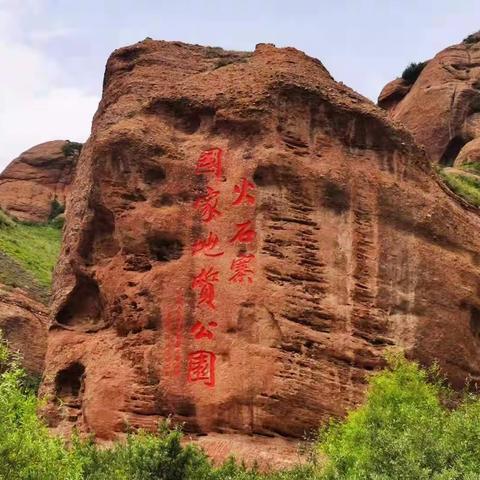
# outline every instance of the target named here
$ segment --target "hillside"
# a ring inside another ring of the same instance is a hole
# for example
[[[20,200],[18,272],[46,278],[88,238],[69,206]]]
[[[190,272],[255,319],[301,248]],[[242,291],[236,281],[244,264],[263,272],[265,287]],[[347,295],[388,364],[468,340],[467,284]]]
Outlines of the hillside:
[[[53,269],[60,251],[61,237],[61,229],[50,224],[28,224],[16,222],[0,212],[0,256],[3,267],[0,271],[0,279],[6,285],[22,288],[35,294],[46,300],[49,294],[52,278]]]
[[[471,205],[480,208],[480,162],[474,162],[459,165],[456,167],[444,167],[443,169],[439,169],[441,177],[447,186],[455,193],[461,197]]]
[[[15,222],[0,210],[0,329],[13,350],[18,350],[22,354],[24,367],[34,375],[42,375],[46,345],[48,309],[53,268],[60,250],[61,230],[57,227],[50,225],[32,225]]]

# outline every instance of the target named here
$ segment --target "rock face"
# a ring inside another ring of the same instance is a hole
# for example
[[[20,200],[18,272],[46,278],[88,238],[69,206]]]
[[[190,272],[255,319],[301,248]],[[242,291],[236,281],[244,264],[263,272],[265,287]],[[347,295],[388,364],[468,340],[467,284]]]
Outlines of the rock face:
[[[39,285],[32,276],[14,260],[0,250],[0,328],[3,338],[7,340],[9,347],[13,350],[20,353],[22,360],[22,366],[32,375],[39,378],[43,372],[47,341],[48,319],[49,313],[47,305],[48,299],[48,292],[46,288]]]
[[[52,203],[56,199],[61,205],[65,205],[65,196],[72,179],[79,151],[76,143],[63,140],[57,140],[40,144],[28,150],[12,161],[0,176],[0,208],[12,216],[22,221],[45,222],[49,219],[52,213]]]
[[[469,36],[467,41],[445,49],[430,60],[414,84],[409,88],[400,78],[386,85],[379,96],[379,105],[388,110],[391,117],[407,126],[417,142],[424,146],[433,161],[447,166],[480,160],[480,33]]]
[[[332,79],[321,63],[294,49],[259,44],[254,53],[238,53],[177,43],[146,41],[115,51],[107,63],[103,97],[94,121],[92,135],[82,151],[67,213],[63,250],[56,274],[43,393],[51,396],[47,415],[53,428],[67,432],[73,425],[102,439],[113,439],[132,427],[155,428],[156,423],[169,415],[212,451],[226,453],[238,443],[256,450],[259,442],[274,462],[293,458],[297,440],[331,416],[341,416],[362,400],[368,373],[381,367],[386,348],[399,345],[425,364],[437,360],[454,385],[462,386],[468,376],[480,381],[480,218],[455,202],[437,183],[425,153],[415,145],[408,131],[392,126],[383,111]]]
[[[21,289],[12,289],[0,284],[0,329],[10,348],[20,353],[23,367],[31,374],[41,378],[43,371],[47,341],[48,310],[45,305],[37,301]]]

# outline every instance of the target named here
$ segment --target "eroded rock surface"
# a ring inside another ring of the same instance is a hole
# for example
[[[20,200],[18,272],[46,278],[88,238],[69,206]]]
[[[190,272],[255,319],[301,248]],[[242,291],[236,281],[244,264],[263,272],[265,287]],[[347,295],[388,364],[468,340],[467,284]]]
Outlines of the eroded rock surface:
[[[28,373],[40,378],[43,372],[45,355],[47,343],[48,309],[44,304],[34,299],[32,295],[18,288],[12,288],[0,284],[0,328],[3,338],[7,340],[9,347],[20,354],[23,366]]]
[[[76,143],[63,140],[54,140],[37,145],[26,151],[10,163],[0,176],[0,208],[12,216],[22,221],[26,221],[43,223],[49,220],[52,214],[52,203],[56,200],[61,205],[65,205],[67,191],[72,179],[79,153],[78,148],[68,148],[71,146],[76,147]]]
[[[480,161],[478,143],[480,139],[480,32],[470,36],[468,40],[443,50],[430,60],[413,85],[409,87],[399,78],[385,86],[379,97],[379,105],[388,110],[391,117],[405,125],[412,133],[416,141],[425,147],[433,162],[448,166]]]
[[[158,421],[170,415],[193,437],[200,436],[211,451],[237,450],[229,438],[244,438],[244,446],[261,444],[277,463],[296,455],[294,446],[302,436],[332,416],[340,416],[362,400],[368,374],[382,366],[385,348],[398,345],[423,362],[437,361],[454,385],[463,386],[467,377],[480,381],[479,217],[461,207],[438,186],[425,153],[415,145],[409,133],[390,124],[383,111],[332,79],[320,62],[290,48],[259,45],[253,53],[234,53],[212,48],[148,40],[114,52],[107,64],[103,98],[94,120],[92,135],[82,151],[72,192],[61,259],[57,268],[43,394],[50,394],[49,423],[60,432],[76,427],[101,439],[116,438],[133,426],[154,429]]]

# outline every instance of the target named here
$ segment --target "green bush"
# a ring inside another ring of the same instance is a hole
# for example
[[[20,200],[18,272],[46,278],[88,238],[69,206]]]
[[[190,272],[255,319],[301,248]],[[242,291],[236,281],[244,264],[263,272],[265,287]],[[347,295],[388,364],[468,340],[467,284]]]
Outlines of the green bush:
[[[230,460],[218,468],[214,467],[206,455],[195,445],[181,445],[182,436],[179,430],[170,430],[167,423],[161,426],[157,435],[141,432],[129,435],[125,442],[118,442],[108,449],[100,448],[91,440],[82,440],[75,434],[69,445],[64,441],[51,435],[37,414],[39,403],[24,371],[20,368],[17,356],[9,353],[6,342],[0,337],[0,480],[303,480],[312,479],[312,469],[308,467],[265,475],[246,468]]]
[[[15,222],[5,213],[1,210],[0,211],[0,228],[5,227],[11,227],[15,226]]]
[[[65,210],[65,206],[60,203],[57,198],[54,198],[51,203],[50,209],[49,220],[50,221],[51,221],[57,217],[58,215],[63,214]]]
[[[78,142],[74,142],[67,140],[65,144],[64,144],[62,148],[63,154],[67,157],[76,156],[80,155],[83,145],[83,144]]]
[[[63,228],[65,222],[65,218],[64,214],[59,214],[58,216],[53,219],[49,222],[49,225],[56,228],[61,229]]]
[[[5,480],[81,480],[81,465],[77,463],[77,458],[66,449],[62,441],[51,436],[47,428],[37,416],[38,402],[34,393],[25,386],[26,376],[23,370],[19,366],[18,359],[10,354],[4,341],[0,339],[0,363],[2,372],[0,378],[0,479]]]
[[[37,415],[39,402],[29,387],[15,355],[9,353],[5,343],[0,337],[0,480],[335,480],[472,480],[480,478],[480,399],[473,395],[465,395],[454,410],[444,406],[453,404],[451,391],[442,385],[435,370],[424,371],[415,363],[407,361],[401,356],[390,356],[389,368],[372,376],[364,405],[349,413],[345,420],[332,422],[320,432],[315,449],[324,460],[322,466],[313,463],[294,469],[263,474],[240,465],[232,459],[216,468],[201,450],[193,445],[183,446],[181,433],[165,424],[161,426],[157,435],[141,432],[129,435],[124,442],[118,442],[109,448],[100,448],[91,440],[82,440],[75,434],[69,444],[52,436]]]
[[[477,33],[471,34],[467,36],[467,37],[463,39],[463,43],[470,44],[478,42],[480,40],[480,36],[478,35],[478,31]]]
[[[424,61],[426,62],[421,62],[417,63],[413,62],[406,67],[402,73],[401,77],[408,85],[412,85],[416,81],[428,62]]]
[[[321,432],[318,449],[328,458],[323,479],[328,480],[386,479],[419,480],[457,480],[478,479],[480,470],[480,399],[468,396],[456,410],[449,411],[441,400],[449,398],[450,392],[437,381],[429,382],[429,372],[424,371],[416,364],[394,356],[390,361],[390,369],[372,376],[365,404],[349,414],[345,422],[333,422]]]

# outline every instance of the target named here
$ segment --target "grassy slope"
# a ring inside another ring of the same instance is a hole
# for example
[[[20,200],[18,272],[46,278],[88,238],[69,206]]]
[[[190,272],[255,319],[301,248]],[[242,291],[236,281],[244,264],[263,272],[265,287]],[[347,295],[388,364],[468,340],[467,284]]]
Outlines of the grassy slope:
[[[480,163],[474,163],[466,164],[454,169],[447,168],[440,171],[440,174],[445,183],[458,195],[474,206],[480,207]]]
[[[59,255],[61,240],[61,230],[50,225],[31,225],[16,223],[0,212],[0,280],[7,285],[18,286],[33,292],[48,292],[51,283],[53,268]]]

